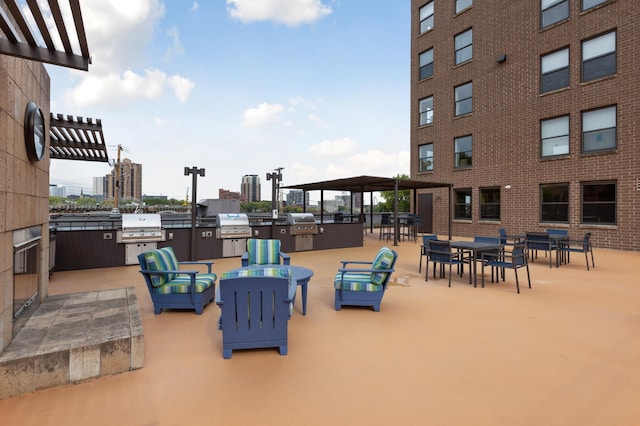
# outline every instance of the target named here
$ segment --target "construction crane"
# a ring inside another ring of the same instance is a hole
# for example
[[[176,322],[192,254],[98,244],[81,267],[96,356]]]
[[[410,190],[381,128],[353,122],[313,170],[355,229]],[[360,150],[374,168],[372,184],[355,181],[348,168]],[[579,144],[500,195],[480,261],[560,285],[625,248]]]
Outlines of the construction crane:
[[[183,202],[183,206],[188,206],[189,201],[188,198],[189,191],[189,187],[187,187],[185,198]]]

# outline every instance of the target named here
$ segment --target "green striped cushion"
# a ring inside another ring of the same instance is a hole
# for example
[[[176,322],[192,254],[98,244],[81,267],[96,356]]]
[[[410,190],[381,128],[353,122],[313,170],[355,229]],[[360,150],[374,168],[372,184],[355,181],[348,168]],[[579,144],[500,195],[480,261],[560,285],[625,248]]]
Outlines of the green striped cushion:
[[[372,269],[390,269],[395,257],[392,251],[388,247],[384,247],[379,250],[377,255],[372,264]],[[372,283],[377,284],[383,284],[383,283],[387,277],[388,273],[376,272],[378,273],[372,273],[370,278]]]
[[[147,264],[147,270],[157,271],[176,270],[179,268],[177,259],[173,250],[171,247],[165,247],[163,248],[149,251],[144,253],[144,257]],[[172,280],[176,277],[176,274],[163,274],[161,275],[151,275],[151,279],[153,287],[158,287],[163,285]]]
[[[248,261],[249,265],[279,264],[280,260],[279,256],[280,252],[280,240],[272,239],[267,240],[263,239],[255,239],[249,238],[247,242]]]
[[[383,291],[383,286],[371,282],[371,273],[346,272],[348,273],[337,273],[334,279],[334,288],[340,290],[338,289],[353,291],[357,291],[378,292]]]
[[[291,273],[288,268],[278,267],[269,267],[260,266],[256,267],[253,267],[237,269],[225,272],[220,276],[220,280],[226,279],[230,279],[242,277],[277,277],[288,278],[289,282],[289,289],[291,286]],[[293,316],[293,304],[292,301],[289,305],[289,316]],[[216,290],[216,300],[220,300],[219,290],[220,286]]]
[[[277,277],[290,278],[291,274],[289,268],[275,267],[256,267],[250,268],[236,269],[229,271],[223,273],[220,278],[222,279],[242,277]]]
[[[161,294],[179,294],[190,293],[190,285],[191,281],[189,275],[179,275],[171,281],[155,289],[155,292]],[[216,274],[197,274],[195,279],[196,285],[196,293],[202,293],[213,285],[217,278]]]

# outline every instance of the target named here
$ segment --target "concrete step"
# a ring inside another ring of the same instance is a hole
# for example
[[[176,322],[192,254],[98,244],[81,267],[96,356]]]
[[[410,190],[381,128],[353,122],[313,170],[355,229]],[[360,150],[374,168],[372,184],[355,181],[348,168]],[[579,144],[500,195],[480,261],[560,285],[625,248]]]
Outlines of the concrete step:
[[[0,399],[17,396],[40,390],[79,382],[106,375],[116,374],[140,368],[144,366],[144,334],[134,286],[128,288],[50,296],[36,310],[0,356]]]

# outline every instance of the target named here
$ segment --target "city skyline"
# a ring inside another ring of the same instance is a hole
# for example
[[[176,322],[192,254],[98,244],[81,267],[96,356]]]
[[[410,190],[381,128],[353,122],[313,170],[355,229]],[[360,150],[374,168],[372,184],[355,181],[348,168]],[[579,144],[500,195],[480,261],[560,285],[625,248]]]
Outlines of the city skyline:
[[[125,8],[119,1],[82,0],[82,12],[92,59],[88,73],[46,65],[51,81],[51,112],[101,119],[109,157],[115,159],[118,145],[124,146],[127,159],[144,165],[143,192],[182,199],[191,179],[182,174],[183,167],[205,168],[206,176],[199,179],[198,198],[216,198],[219,187],[238,192],[243,174],[257,174],[264,182],[266,173],[283,166],[283,186],[361,175],[392,176],[409,173],[409,90],[410,7],[408,1],[381,2],[373,8],[334,0],[304,0],[289,2],[283,0],[207,2],[168,0],[139,0]],[[88,190],[94,177],[107,175],[112,168],[106,163],[51,160],[50,182]],[[262,185],[261,199],[271,199],[271,185]]]

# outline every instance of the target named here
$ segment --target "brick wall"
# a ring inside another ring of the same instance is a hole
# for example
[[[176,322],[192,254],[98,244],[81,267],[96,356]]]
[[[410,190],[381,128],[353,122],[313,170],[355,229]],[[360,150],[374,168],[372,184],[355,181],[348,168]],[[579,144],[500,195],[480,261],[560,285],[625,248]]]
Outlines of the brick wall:
[[[570,19],[540,30],[540,3],[536,1],[504,2],[474,1],[474,6],[455,16],[452,2],[435,1],[435,22],[432,30],[419,36],[419,9],[427,0],[412,0],[411,133],[411,178],[453,183],[454,188],[472,188],[472,221],[454,221],[453,235],[497,235],[497,229],[503,227],[512,233],[556,227],[568,227],[571,236],[580,237],[586,232],[592,232],[595,246],[640,251],[640,221],[637,214],[640,198],[637,183],[640,178],[640,150],[637,143],[638,115],[640,111],[640,75],[634,67],[640,57],[638,21],[640,17],[640,9],[631,1],[613,0],[586,12],[580,12],[580,0],[570,0]],[[613,152],[581,154],[581,111],[610,105],[617,105],[617,147]],[[614,29],[617,37],[617,74],[595,81],[581,84],[581,41]],[[598,180],[617,181],[617,225],[581,225],[581,182]],[[570,154],[552,159],[540,159],[540,119],[569,114],[570,120]],[[570,48],[570,84],[568,88],[540,95],[540,56],[564,47]],[[569,183],[569,224],[552,224],[540,222],[540,184]],[[499,221],[483,221],[479,219],[479,188],[501,187],[501,216]],[[454,170],[453,138],[473,134],[473,167],[463,170]],[[473,80],[473,113],[466,116],[454,118],[454,86]],[[473,28],[473,60],[454,66],[454,36],[469,28]],[[434,46],[434,76],[418,82],[418,54]],[[418,174],[418,147],[425,143],[434,143],[434,171]],[[434,124],[418,127],[418,99],[434,95]],[[446,194],[440,204],[434,196],[434,232],[447,233],[447,214],[437,214],[447,210]],[[495,60],[501,53],[508,56],[503,64]]]

